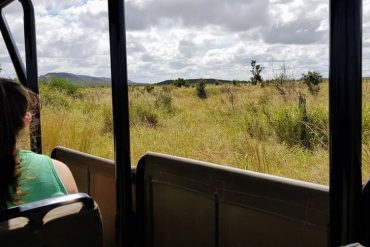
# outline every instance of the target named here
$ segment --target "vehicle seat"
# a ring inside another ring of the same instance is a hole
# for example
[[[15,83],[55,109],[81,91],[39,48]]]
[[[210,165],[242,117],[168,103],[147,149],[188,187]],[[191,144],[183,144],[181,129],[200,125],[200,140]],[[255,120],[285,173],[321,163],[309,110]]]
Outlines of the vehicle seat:
[[[11,208],[4,211],[0,212],[0,245],[6,247],[18,247],[27,246],[34,247],[49,246],[53,247],[72,246],[89,246],[94,247],[103,245],[103,237],[100,213],[98,206],[87,194],[80,193],[65,196],[53,198],[26,204]]]

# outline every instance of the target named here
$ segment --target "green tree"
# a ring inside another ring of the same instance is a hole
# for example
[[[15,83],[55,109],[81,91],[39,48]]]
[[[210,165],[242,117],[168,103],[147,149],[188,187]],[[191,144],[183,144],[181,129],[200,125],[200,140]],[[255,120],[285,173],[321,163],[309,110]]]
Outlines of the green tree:
[[[250,78],[253,85],[255,85],[259,82],[261,82],[262,84],[263,80],[261,74],[262,70],[263,72],[264,67],[258,64],[256,64],[256,60],[252,60],[251,63],[251,67],[250,72],[251,72],[253,76]]]
[[[301,79],[308,87],[309,92],[313,95],[317,95],[320,89],[320,88],[319,84],[323,81],[323,77],[322,76],[319,72],[315,71],[308,71],[307,74],[302,74],[302,78]]]
[[[174,86],[179,87],[186,86],[187,81],[182,78],[177,78],[177,79],[173,81]]]

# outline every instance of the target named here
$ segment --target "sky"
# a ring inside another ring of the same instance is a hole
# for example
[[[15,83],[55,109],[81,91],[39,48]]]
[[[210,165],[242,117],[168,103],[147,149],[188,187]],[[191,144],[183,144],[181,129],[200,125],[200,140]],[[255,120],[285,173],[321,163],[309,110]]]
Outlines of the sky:
[[[126,17],[128,76],[131,81],[149,83],[178,78],[212,78],[234,80],[250,80],[250,63],[252,59],[265,67],[261,77],[270,79],[279,74],[283,65],[288,68],[288,72],[291,77],[298,78],[309,70],[314,70],[322,73],[324,77],[328,77],[329,41],[329,25],[328,0],[144,0],[125,0]],[[109,40],[107,6],[107,0],[34,0],[36,23],[39,75],[51,72],[68,72],[77,74],[104,77],[110,77]],[[20,51],[24,57],[23,21],[19,1],[14,1],[4,12]],[[370,76],[370,0],[364,0],[363,67],[363,76]],[[4,77],[15,77],[15,73],[2,39],[0,45],[0,63],[3,69],[0,75]]]

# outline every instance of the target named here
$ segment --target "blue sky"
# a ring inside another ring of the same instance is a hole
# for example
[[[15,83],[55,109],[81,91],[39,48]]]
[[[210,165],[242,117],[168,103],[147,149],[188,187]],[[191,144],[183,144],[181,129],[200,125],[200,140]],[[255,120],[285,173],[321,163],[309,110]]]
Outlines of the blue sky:
[[[245,80],[250,78],[249,65],[252,58],[266,67],[262,77],[271,78],[278,73],[283,64],[289,67],[291,76],[297,78],[308,70],[317,70],[327,77],[328,67],[328,1],[314,0],[306,1],[298,0],[126,0],[127,40],[129,79],[139,82],[153,82],[180,77],[189,78],[212,78]],[[109,46],[107,8],[107,0],[69,0],[64,1],[36,0],[35,6],[39,64],[39,75],[51,72],[68,72],[96,76],[110,76]],[[4,11],[23,55],[23,45],[22,16],[18,2],[15,2]],[[370,45],[370,0],[364,0],[364,75],[370,75],[369,65]],[[0,47],[0,62],[3,68],[2,76],[14,77],[15,74],[2,41]]]

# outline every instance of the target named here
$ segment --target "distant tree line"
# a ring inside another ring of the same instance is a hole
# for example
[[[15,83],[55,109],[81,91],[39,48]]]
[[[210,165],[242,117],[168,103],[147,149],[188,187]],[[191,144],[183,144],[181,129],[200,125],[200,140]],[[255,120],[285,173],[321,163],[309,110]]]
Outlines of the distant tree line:
[[[247,80],[231,80],[209,79],[199,78],[201,79],[185,79],[180,77],[174,80],[170,80],[164,81],[158,84],[171,84],[176,87],[187,87],[192,86],[194,87],[202,81],[206,84],[220,85],[225,84],[248,84],[264,86],[272,83],[276,84],[280,87],[289,82],[302,81],[308,86],[310,93],[314,94],[318,93],[320,88],[319,84],[323,81],[323,77],[319,72],[315,71],[309,71],[301,76],[298,80],[294,78],[289,74],[291,69],[284,64],[280,67],[279,72],[275,74],[273,78],[268,80],[264,80],[262,75],[265,67],[260,64],[258,64],[256,60],[251,60],[249,70],[252,76]]]
[[[202,78],[194,79],[190,79],[178,78],[174,80],[169,80],[158,83],[160,85],[172,85],[176,87],[190,87],[190,86],[194,87],[201,81],[202,81],[207,84],[214,85],[233,84],[244,84],[249,83],[249,81],[237,80],[232,80],[212,79]]]

